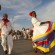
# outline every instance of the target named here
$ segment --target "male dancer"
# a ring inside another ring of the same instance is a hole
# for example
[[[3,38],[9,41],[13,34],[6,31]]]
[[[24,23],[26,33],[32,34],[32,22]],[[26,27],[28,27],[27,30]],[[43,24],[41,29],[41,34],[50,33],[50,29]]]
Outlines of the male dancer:
[[[1,44],[5,53],[6,54],[12,55],[11,54],[11,53],[13,46],[13,42],[12,35],[11,34],[13,29],[11,24],[9,20],[8,19],[8,14],[5,13],[3,16],[2,20],[1,21],[0,27],[1,31],[1,40],[2,40]],[[8,50],[7,48],[6,44],[7,46],[8,44]]]

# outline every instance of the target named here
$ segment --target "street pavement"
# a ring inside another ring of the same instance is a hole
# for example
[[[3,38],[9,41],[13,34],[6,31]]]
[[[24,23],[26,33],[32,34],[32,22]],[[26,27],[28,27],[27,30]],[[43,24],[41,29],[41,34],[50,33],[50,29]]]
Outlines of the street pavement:
[[[32,45],[32,41],[30,40],[25,40],[21,39],[23,40],[14,40],[14,45],[13,50],[11,55],[55,55],[55,48],[53,48],[51,52],[46,54],[40,53],[40,51],[37,52],[37,53],[33,50]],[[0,55],[5,55],[4,51],[3,50],[1,44],[0,46]]]

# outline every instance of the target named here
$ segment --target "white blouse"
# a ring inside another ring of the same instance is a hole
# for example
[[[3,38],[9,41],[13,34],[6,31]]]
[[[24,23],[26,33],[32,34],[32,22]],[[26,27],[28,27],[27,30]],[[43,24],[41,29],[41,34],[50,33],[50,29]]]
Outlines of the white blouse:
[[[34,27],[33,28],[33,32],[34,30],[33,35],[34,36],[39,36],[37,35],[42,34],[46,32],[48,28],[49,23],[48,25],[48,23],[41,25],[40,26],[41,21],[40,23],[34,16],[31,21]]]

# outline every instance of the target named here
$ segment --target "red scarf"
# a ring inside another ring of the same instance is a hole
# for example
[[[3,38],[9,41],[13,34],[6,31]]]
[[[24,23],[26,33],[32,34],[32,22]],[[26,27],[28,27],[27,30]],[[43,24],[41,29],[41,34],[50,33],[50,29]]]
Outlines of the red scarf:
[[[3,21],[5,26],[7,26],[7,23],[10,21],[8,19],[4,19],[3,17],[2,21]]]

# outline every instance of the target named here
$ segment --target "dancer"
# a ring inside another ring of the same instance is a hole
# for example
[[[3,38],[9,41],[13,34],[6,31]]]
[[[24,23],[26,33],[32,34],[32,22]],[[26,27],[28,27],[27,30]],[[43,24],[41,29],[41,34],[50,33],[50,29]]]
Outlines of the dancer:
[[[6,54],[12,55],[11,54],[11,52],[13,48],[13,39],[11,34],[13,29],[11,24],[9,20],[8,19],[8,14],[6,13],[2,15],[4,16],[3,17],[0,24],[1,34],[1,41],[2,39],[1,44],[5,53]],[[7,50],[7,46],[8,44],[8,48]]]
[[[41,22],[37,20],[37,15],[35,11],[30,12],[29,14],[32,18],[31,22],[32,22],[33,27],[33,31],[32,44],[34,49],[38,49],[42,52],[45,53],[49,52],[51,48],[55,46],[55,42],[54,44],[55,40],[54,38],[55,36],[55,32],[54,34],[55,27],[55,23],[51,22],[52,21]]]

